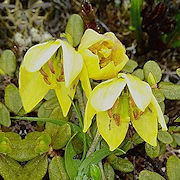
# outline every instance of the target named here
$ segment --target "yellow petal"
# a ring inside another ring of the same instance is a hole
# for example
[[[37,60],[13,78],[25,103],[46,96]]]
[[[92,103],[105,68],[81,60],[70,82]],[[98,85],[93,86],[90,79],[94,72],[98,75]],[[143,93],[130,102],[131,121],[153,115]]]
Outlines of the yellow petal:
[[[90,102],[91,96],[90,96],[87,102],[86,109],[85,109],[84,124],[83,132],[86,132],[90,126],[93,118],[96,113],[95,109],[91,106]]]
[[[71,85],[71,84],[76,78],[80,73],[83,67],[83,60],[81,55],[76,51],[75,50],[72,46],[65,41],[61,41],[61,43],[63,51],[63,65],[64,69],[65,85],[67,87]]]
[[[154,96],[153,94],[152,97],[151,103],[153,104],[155,111],[156,115],[157,113],[158,120],[161,125],[163,131],[167,131],[167,128],[165,120],[161,109],[155,97]]]
[[[78,84],[78,78],[71,84],[72,85],[68,88],[67,89],[64,82],[58,83],[57,84],[57,88],[55,90],[56,94],[62,110],[64,118],[65,117],[66,117],[68,113],[71,106],[72,101],[70,100],[74,98],[75,93],[77,84]],[[71,99],[69,97],[70,95]]]
[[[85,92],[86,97],[89,98],[90,94],[92,90],[88,75],[87,68],[86,70],[86,66],[84,63],[83,68],[80,75],[80,79],[82,87]]]
[[[105,111],[111,108],[114,104],[119,95],[120,95],[126,84],[125,80],[121,78],[114,78],[114,79],[106,81],[102,83],[95,87],[95,88],[92,92],[91,104],[93,108],[97,111]]]
[[[142,111],[146,110],[145,109],[149,104],[152,98],[152,92],[151,88],[148,83],[145,82],[140,80],[140,79],[136,77],[129,74],[121,74],[126,80],[128,87],[134,101],[138,108]]]
[[[88,48],[94,44],[104,39],[104,36],[91,29],[87,29],[84,34],[81,40],[78,50],[79,51],[83,50]]]
[[[24,65],[29,72],[34,72],[39,70],[52,56],[57,50],[60,46],[61,45],[59,40],[53,40],[40,44],[38,44],[30,48],[26,53],[24,57],[23,65]]]
[[[109,118],[107,111],[103,111],[105,112],[98,112],[97,115],[96,120],[97,118],[97,125],[99,132],[103,138],[108,144],[109,146],[111,151],[115,150],[122,142],[124,139],[126,135],[129,125],[129,119],[120,119],[120,122],[119,127],[114,120]]]
[[[112,78],[116,76],[117,76],[118,73],[120,68],[123,66],[123,62],[122,64],[115,67],[114,62],[112,61],[107,65],[104,67],[100,69],[99,63],[99,59],[97,55],[93,54],[90,50],[87,49],[82,52],[81,53],[82,56],[86,65],[86,66],[88,73],[89,78],[91,78],[95,80],[104,80]]]
[[[22,66],[20,67],[19,82],[19,90],[23,106],[26,112],[30,112],[43,98],[46,94],[50,88],[50,86],[44,82],[43,77],[40,73],[39,71],[35,72],[29,72],[25,69],[26,68]]]
[[[134,119],[133,114],[131,114],[131,121],[138,134],[140,135],[142,139],[153,146],[156,146],[157,144],[157,134],[158,130],[157,117],[154,111],[155,110],[148,108],[151,106],[148,106],[145,111],[138,119]]]

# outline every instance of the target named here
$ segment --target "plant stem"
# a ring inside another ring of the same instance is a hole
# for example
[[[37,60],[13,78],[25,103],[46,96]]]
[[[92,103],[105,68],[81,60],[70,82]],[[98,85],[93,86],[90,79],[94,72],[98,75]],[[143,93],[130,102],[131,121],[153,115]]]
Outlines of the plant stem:
[[[91,145],[91,146],[88,151],[86,157],[88,157],[91,153],[95,151],[97,145],[101,137],[99,131],[97,130],[95,137]]]

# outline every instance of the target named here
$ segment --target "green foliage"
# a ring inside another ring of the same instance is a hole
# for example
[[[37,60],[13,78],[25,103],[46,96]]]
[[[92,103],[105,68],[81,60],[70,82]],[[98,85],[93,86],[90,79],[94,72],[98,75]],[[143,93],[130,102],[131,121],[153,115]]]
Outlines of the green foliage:
[[[24,167],[23,171],[24,175],[23,176],[24,180],[27,180],[31,179],[36,180],[41,180],[44,176],[46,173],[48,165],[48,159],[46,155],[43,155],[39,156],[33,159],[27,163]]]
[[[169,144],[173,142],[173,138],[172,137],[168,132],[164,131],[159,131],[158,133],[158,137],[159,141],[160,141],[166,144]]]
[[[90,175],[93,180],[97,180],[101,179],[101,172],[99,167],[97,166],[99,165],[93,164],[90,166]]]
[[[138,65],[139,64],[135,61],[130,59],[126,64],[122,70],[124,72],[128,73],[132,73],[134,70]]]
[[[164,178],[157,173],[146,170],[144,170],[140,172],[139,176],[139,180],[153,180],[151,179],[156,180],[166,180]]]
[[[46,126],[46,132],[47,132],[51,135],[52,141],[53,149],[60,149],[64,147],[67,143],[69,140],[71,136],[71,128],[69,124],[65,124],[61,126],[55,125],[51,123],[47,123]]]
[[[118,157],[113,154],[111,155],[107,158],[111,166],[116,170],[123,172],[132,172],[134,168],[133,164],[128,160]]]
[[[180,78],[180,69],[179,67],[176,71],[177,74]]]
[[[171,156],[171,158],[170,156],[167,162],[167,175],[169,180],[175,180],[180,179],[180,160],[179,158],[175,156]]]
[[[159,83],[159,88],[162,92],[164,95],[166,99],[173,100],[180,100],[180,85],[173,84],[173,83],[166,82],[163,82]]]
[[[22,173],[23,169],[19,163],[12,159],[7,156],[1,154],[0,157],[0,172],[1,176],[5,179],[3,180],[23,180],[22,175]]]
[[[1,55],[0,60],[0,68],[4,73],[9,75],[12,76],[16,69],[16,58],[14,54],[11,50],[4,50]]]
[[[160,147],[158,142],[156,147],[155,145],[155,147],[150,145],[151,144],[146,143],[145,146],[145,150],[147,154],[150,158],[155,158],[159,156],[160,152]]]
[[[115,177],[115,173],[113,167],[107,162],[105,162],[104,165],[104,170],[105,176],[107,180],[113,180]]]
[[[49,165],[49,170],[48,168],[49,174],[49,176],[50,180],[69,180],[69,178],[66,171],[65,166],[64,159],[60,156],[54,156]]]
[[[136,144],[140,144],[144,142],[144,140],[137,134],[139,133],[135,133],[132,138],[133,143]]]
[[[14,84],[10,84],[6,87],[5,92],[5,104],[10,110],[16,114],[18,114],[18,113],[22,107],[22,104],[18,89],[17,88]]]
[[[0,124],[1,124],[8,127],[11,125],[10,114],[5,105],[0,102]]]
[[[81,39],[83,35],[84,29],[84,24],[82,19],[78,14],[74,14],[72,15],[71,15],[68,21],[65,32],[67,33],[65,34],[70,34],[73,39],[73,46],[75,47],[79,44]]]
[[[141,69],[137,69],[131,74],[138,77],[139,79],[144,80],[144,71]]]
[[[147,62],[146,62],[143,68],[144,72],[145,80],[151,85],[153,85],[157,83],[161,80],[162,74],[161,70],[158,64],[154,61],[149,61]]]
[[[134,31],[135,36],[138,41],[142,40],[141,39],[142,33],[141,25],[142,27],[142,21],[141,12],[142,8],[143,0],[131,0],[130,18],[130,22],[131,26],[130,25],[130,30]]]

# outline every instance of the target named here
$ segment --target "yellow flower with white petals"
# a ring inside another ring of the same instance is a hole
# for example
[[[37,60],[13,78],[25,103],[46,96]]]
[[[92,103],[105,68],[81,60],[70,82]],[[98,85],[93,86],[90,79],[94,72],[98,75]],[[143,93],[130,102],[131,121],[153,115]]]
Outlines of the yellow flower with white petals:
[[[58,99],[64,115],[66,117],[71,105],[71,101],[69,96],[73,99],[75,92],[79,79],[79,75],[82,69],[83,65],[83,60],[81,56],[67,41],[58,39],[56,40],[51,40],[47,42],[35,45],[28,50],[24,57],[24,59],[20,68],[19,79],[19,88],[20,94],[24,108],[26,112],[30,112],[43,98],[45,96],[49,89],[54,89],[56,93]]]
[[[167,129],[163,114],[159,105],[152,93],[151,88],[148,83],[142,81],[138,78],[129,74],[120,73],[117,78],[112,79],[104,82],[96,86],[90,95],[87,104],[85,112],[84,123],[84,132],[86,132],[90,126],[93,118],[96,113],[97,126],[101,135],[108,144],[111,151],[117,148],[121,144],[125,137],[129,126],[130,121],[138,133],[145,141],[154,146],[156,146],[157,142],[158,122],[159,121],[161,125],[163,130],[167,130]]]
[[[128,60],[128,57],[127,57],[125,48],[112,32],[108,32],[104,34],[103,35],[98,33],[91,29],[87,29],[84,34],[81,40],[78,50],[78,52],[82,55],[84,62],[83,70],[81,74],[81,80],[83,88],[85,91],[87,96],[89,96],[91,89],[89,82],[88,84],[88,79],[90,78],[96,80],[104,80],[116,77],[117,76],[119,71],[124,67]]]

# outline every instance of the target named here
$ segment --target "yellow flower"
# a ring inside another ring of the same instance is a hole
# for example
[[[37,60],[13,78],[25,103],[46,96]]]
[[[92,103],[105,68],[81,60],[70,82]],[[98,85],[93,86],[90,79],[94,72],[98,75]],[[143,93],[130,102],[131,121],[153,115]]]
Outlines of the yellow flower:
[[[90,96],[88,100],[85,112],[84,123],[84,131],[85,133],[90,126],[92,121],[92,119],[96,113],[97,126],[99,131],[101,135],[105,140],[108,144],[111,151],[117,148],[125,138],[129,125],[130,121],[138,133],[145,141],[154,146],[156,146],[158,126],[157,122],[159,121],[161,125],[163,130],[167,130],[167,129],[163,114],[158,103],[153,95],[150,87],[147,83],[142,81],[136,77],[129,74],[124,74],[120,73],[118,77],[104,82],[95,87]]]
[[[68,42],[58,39],[56,40],[51,40],[47,42],[33,46],[27,52],[24,57],[24,59],[20,68],[19,81],[19,89],[23,105],[26,112],[30,112],[43,98],[45,96],[49,89],[54,89],[56,93],[58,99],[64,115],[66,117],[71,105],[71,101],[69,97],[73,98],[75,93],[76,87],[79,80],[79,75],[82,69],[83,65],[83,60],[80,54],[77,52],[75,50]]]
[[[91,90],[87,80],[89,78],[91,78],[95,80],[104,80],[116,77],[118,73],[124,66],[127,63],[128,59],[125,48],[112,32],[108,32],[103,35],[98,33],[91,29],[87,29],[84,34],[78,49],[79,53],[82,55],[84,61],[84,65],[81,77],[82,85],[85,91],[88,95]]]

